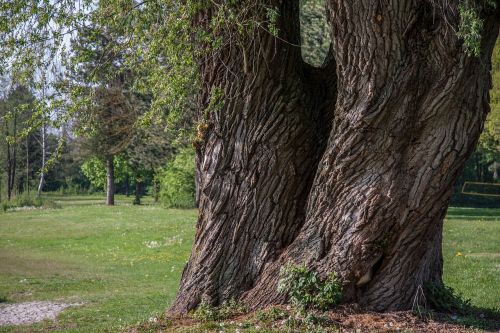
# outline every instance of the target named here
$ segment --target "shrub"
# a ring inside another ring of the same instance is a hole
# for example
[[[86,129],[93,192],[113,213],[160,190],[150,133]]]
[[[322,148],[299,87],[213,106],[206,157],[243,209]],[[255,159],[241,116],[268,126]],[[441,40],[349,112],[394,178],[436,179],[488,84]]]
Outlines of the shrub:
[[[165,207],[172,208],[191,208],[195,207],[195,153],[193,148],[182,148],[172,161],[168,163],[162,174],[160,185],[160,201]]]
[[[2,201],[1,203],[1,207],[3,211],[4,212],[5,212],[10,208],[10,204],[6,201]]]
[[[223,320],[243,314],[247,312],[246,308],[234,300],[232,300],[225,302],[221,305],[217,307],[215,307],[204,301],[201,302],[197,308],[192,314],[193,318],[194,318],[202,322],[207,322]]]
[[[268,323],[269,322],[273,322],[287,318],[288,314],[286,311],[277,307],[271,307],[270,309],[257,311],[255,315],[256,319],[262,322]]]
[[[320,279],[316,272],[309,270],[306,265],[296,265],[289,263],[282,267],[280,274],[280,279],[278,283],[278,291],[287,294],[292,304],[296,306],[302,311],[312,308],[312,309],[325,310],[335,305],[341,300],[342,294],[342,289],[341,284],[335,273],[329,273],[324,280]]]
[[[51,200],[48,200],[30,193],[25,192],[16,196],[13,200],[9,201],[1,201],[1,208],[4,212],[11,208],[20,207],[33,207],[47,209],[53,209],[62,208],[59,204]]]
[[[18,207],[41,207],[43,204],[43,200],[39,197],[37,197],[33,194],[27,192],[23,192],[15,197],[12,201],[11,206]]]

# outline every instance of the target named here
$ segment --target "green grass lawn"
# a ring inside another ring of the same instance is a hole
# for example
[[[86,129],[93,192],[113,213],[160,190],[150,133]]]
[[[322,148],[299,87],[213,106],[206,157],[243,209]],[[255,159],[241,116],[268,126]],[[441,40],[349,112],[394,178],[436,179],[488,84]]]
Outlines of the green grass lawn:
[[[34,300],[64,300],[68,302],[84,302],[83,306],[66,309],[56,322],[46,322],[23,328],[0,328],[0,332],[24,331],[113,332],[131,324],[146,321],[164,311],[175,296],[181,272],[190,252],[196,218],[196,210],[169,210],[150,204],[135,206],[129,205],[133,198],[118,197],[116,207],[103,206],[103,198],[98,196],[79,196],[63,197],[51,196],[64,208],[51,210],[10,211],[0,214],[0,300],[4,298],[9,302],[18,302]],[[445,281],[479,307],[500,308],[500,209],[464,209],[450,208],[446,223],[443,249],[445,262]]]
[[[471,299],[473,304],[479,307],[492,308],[500,311],[500,209],[449,208],[444,225],[443,253],[444,259],[444,279],[445,283],[458,291],[467,299]]]
[[[116,331],[121,327],[144,320],[163,311],[175,295],[180,275],[190,251],[196,215],[196,210],[169,210],[150,205],[138,206],[129,205],[133,198],[118,197],[117,206],[109,207],[102,205],[103,199],[95,196],[89,197],[53,198],[62,203],[63,209],[18,211],[0,213],[0,294],[10,302],[19,302],[33,300],[65,300],[69,302],[85,302],[83,306],[69,309],[63,313],[57,323],[58,329],[70,332],[93,332]],[[34,326],[36,330],[52,327],[54,323],[45,323]],[[4,327],[0,332],[10,331]]]

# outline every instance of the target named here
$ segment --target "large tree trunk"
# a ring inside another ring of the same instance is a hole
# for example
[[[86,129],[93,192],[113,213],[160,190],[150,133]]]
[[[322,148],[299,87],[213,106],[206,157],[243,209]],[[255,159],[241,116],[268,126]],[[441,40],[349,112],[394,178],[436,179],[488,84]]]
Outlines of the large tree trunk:
[[[106,198],[106,205],[114,205],[114,187],[115,189],[114,182],[114,167],[113,160],[114,162],[114,157],[113,155],[109,155],[107,156],[106,157],[106,167],[107,177]]]
[[[304,262],[323,276],[332,271],[337,272],[343,281],[345,301],[358,303],[375,310],[409,309],[420,288],[429,283],[441,284],[442,266],[441,241],[443,220],[454,183],[478,140],[488,109],[491,52],[498,32],[498,11],[486,19],[481,54],[478,58],[467,56],[449,24],[457,25],[456,3],[434,10],[439,3],[416,0],[377,2],[369,0],[351,1],[329,0],[333,57],[336,63],[336,74],[328,68],[313,73],[299,59],[298,50],[264,35],[258,35],[259,48],[265,53],[252,59],[256,65],[250,74],[241,73],[241,52],[230,53],[225,61],[239,77],[234,78],[216,63],[205,68],[205,94],[214,86],[222,87],[228,99],[223,108],[211,116],[204,146],[199,149],[201,178],[200,213],[195,242],[190,260],[183,274],[180,291],[171,312],[186,312],[203,300],[216,304],[234,297],[255,308],[286,301],[276,290],[280,266],[287,262]],[[280,5],[284,39],[294,41],[297,17],[295,0]],[[338,81],[336,106],[332,104],[337,76]]]
[[[252,288],[267,263],[276,259],[295,237],[305,217],[305,204],[329,127],[329,118],[320,111],[334,106],[334,84],[311,80],[311,76],[321,76],[321,72],[327,72],[334,81],[334,64],[317,73],[303,63],[298,48],[274,38],[266,32],[258,31],[246,50],[234,48],[224,51],[223,56],[205,64],[203,68],[204,90],[201,103],[208,106],[212,87],[218,87],[224,91],[225,103],[221,108],[210,113],[205,125],[201,127],[199,135],[203,140],[198,146],[199,198],[200,211],[195,242],[189,263],[184,271],[179,293],[171,311],[184,312],[193,308],[203,299],[208,302],[218,303],[231,298],[238,298],[245,290]],[[280,24],[285,39],[296,45],[299,41],[298,26]],[[280,8],[287,16],[298,20],[298,4],[294,1],[285,1]]]

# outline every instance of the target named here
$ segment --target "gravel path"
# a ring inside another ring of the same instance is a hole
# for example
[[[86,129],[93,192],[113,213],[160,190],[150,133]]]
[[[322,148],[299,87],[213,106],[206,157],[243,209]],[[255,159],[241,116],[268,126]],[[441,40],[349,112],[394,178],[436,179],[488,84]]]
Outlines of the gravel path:
[[[12,304],[0,305],[0,326],[5,325],[13,325],[30,324],[48,319],[54,320],[61,311],[71,306],[82,305],[79,303],[65,303],[59,302],[37,301],[32,302],[28,302]]]

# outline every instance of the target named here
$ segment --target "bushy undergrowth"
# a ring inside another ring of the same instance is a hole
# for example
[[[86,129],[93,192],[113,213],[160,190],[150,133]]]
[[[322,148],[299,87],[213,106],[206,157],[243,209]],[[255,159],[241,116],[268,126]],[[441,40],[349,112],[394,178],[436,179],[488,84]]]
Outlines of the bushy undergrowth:
[[[202,322],[207,322],[223,320],[237,316],[246,313],[247,309],[242,305],[234,300],[229,300],[231,301],[225,302],[219,306],[213,306],[204,301],[201,302],[197,308],[192,314],[192,317]]]
[[[172,161],[167,164],[160,181],[160,200],[163,205],[168,208],[195,208],[195,153],[193,148],[188,147],[181,150],[179,152]]]
[[[24,192],[14,197],[12,200],[8,201],[6,200],[2,201],[0,205],[2,210],[5,212],[9,209],[16,208],[27,207],[31,207],[47,209],[51,209],[62,208],[59,204],[51,200],[46,199],[27,192]]]
[[[278,283],[278,291],[287,294],[291,303],[302,311],[309,309],[326,310],[337,304],[341,300],[342,294],[342,287],[340,282],[335,273],[329,273],[325,279],[321,279],[316,272],[309,270],[306,265],[296,265],[289,263],[282,267],[280,274],[280,279]]]

